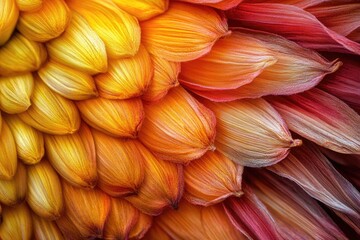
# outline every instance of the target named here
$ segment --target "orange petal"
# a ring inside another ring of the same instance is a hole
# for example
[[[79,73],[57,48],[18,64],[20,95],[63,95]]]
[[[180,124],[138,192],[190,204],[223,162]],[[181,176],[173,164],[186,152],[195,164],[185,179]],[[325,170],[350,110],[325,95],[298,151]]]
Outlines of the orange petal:
[[[209,52],[216,40],[228,33],[227,24],[225,19],[218,15],[216,11],[208,7],[201,7],[185,3],[172,2],[169,7],[168,11],[161,15],[141,23],[142,35],[142,40],[144,44],[151,53],[170,61],[180,62],[192,60],[201,56]]]
[[[77,107],[81,113],[82,119],[94,128],[103,132],[111,136],[118,137],[136,138],[141,127],[144,116],[143,106],[141,100],[136,98],[125,100],[112,100],[99,97],[98,98],[90,99],[77,102]]]
[[[81,14],[88,22],[91,27],[99,36],[103,41],[106,47],[107,54],[111,58],[129,57],[135,55],[139,48],[140,42],[140,27],[136,18],[119,8],[111,0],[89,0],[85,1],[79,0],[68,0],[67,3],[71,9]]]
[[[218,124],[217,127],[216,146],[218,150],[230,159],[242,165],[252,167],[259,167],[268,166],[280,161],[286,157],[291,147],[297,146],[301,144],[301,140],[293,139],[284,121],[275,109],[267,102],[261,98],[257,99],[236,101],[227,103],[215,103],[208,101],[204,101],[205,105],[211,109],[216,115]]]
[[[260,41],[250,35],[243,34],[239,32],[233,32],[231,35],[216,42],[211,51],[206,55],[198,59],[188,62],[182,63],[181,76],[181,82],[192,89],[203,90],[219,90],[234,89],[251,82],[263,71],[277,62],[277,59],[268,47]]]
[[[244,0],[180,0],[180,1],[192,3],[205,5],[223,10],[227,10],[236,6],[241,2]]]
[[[5,112],[10,114],[14,114],[23,112],[27,110],[31,104],[30,102],[30,98],[32,94],[34,85],[34,81],[33,77],[31,73],[6,77],[0,77],[0,108]]]
[[[142,129],[139,134],[139,139],[159,158],[179,163],[186,163],[194,159],[201,157],[208,149],[214,149],[213,143],[215,136],[215,129],[216,121],[212,112],[197,101],[180,86],[171,90],[165,98],[161,102],[151,105],[145,105],[145,109],[146,117],[144,121]]]
[[[10,180],[0,180],[0,202],[8,206],[12,206],[16,204],[21,203],[25,198],[26,193],[27,189],[27,172],[25,166],[19,162],[16,173],[12,179]]]
[[[305,91],[317,85],[323,78],[326,75],[334,72],[341,66],[341,62],[336,61],[329,62],[314,51],[302,47],[282,37],[267,33],[243,29],[239,29],[241,36],[246,36],[254,38],[271,54],[275,57],[276,63],[269,66],[262,71],[249,83],[235,89],[225,89],[221,91],[210,90],[206,89],[196,90],[194,92],[202,96],[215,101],[231,101],[236,99],[249,98],[258,98],[267,95],[289,95]]]
[[[4,44],[8,41],[12,34],[17,23],[19,14],[19,10],[18,8],[15,0],[1,0],[0,2],[0,6],[2,6],[2,9],[0,15],[0,20],[1,24],[0,29],[0,46]]]
[[[80,125],[80,116],[75,104],[71,101],[65,98],[54,92],[45,85],[37,76],[34,89],[33,94],[31,98],[32,104],[27,111],[19,114],[19,117],[27,124],[36,129],[46,133],[53,134],[66,134],[73,133],[77,131]]]
[[[128,195],[136,194],[144,180],[144,157],[138,149],[138,145],[141,144],[134,140],[127,140],[111,137],[98,131],[92,130],[96,147],[97,165],[97,169],[99,177],[98,187],[111,196],[118,197]]]
[[[138,220],[135,225],[131,230],[129,234],[129,239],[142,239],[151,226],[153,218],[150,216],[140,212]]]
[[[83,100],[94,97],[99,96],[93,78],[88,74],[74,69],[58,63],[53,61],[50,61],[38,71],[39,76],[50,89],[66,98],[73,100]]]
[[[2,239],[7,240],[14,239],[19,239],[30,240],[32,236],[33,229],[32,224],[31,212],[25,203],[20,204],[15,207],[9,208],[4,208],[2,214],[3,221],[0,227],[0,235]]]
[[[24,163],[29,165],[38,163],[44,155],[45,151],[43,134],[39,131],[31,127],[22,121],[18,116],[14,115],[6,115],[5,120],[9,127],[13,135],[16,145],[17,154],[18,158],[22,160]]]
[[[180,63],[168,61],[160,57],[152,56],[154,71],[153,77],[147,90],[142,97],[145,101],[157,101],[163,98],[167,94],[170,89],[179,85],[178,78],[180,71],[181,66]]]
[[[30,11],[35,11],[39,10],[42,6],[43,2],[43,0],[15,0],[16,3],[20,11],[25,11],[23,12]]]
[[[70,221],[74,225],[75,229],[71,227],[65,227],[63,232],[65,236],[67,235],[64,233],[68,231],[76,233],[76,232],[80,233],[82,237],[88,239],[92,239],[97,237],[101,238],[103,235],[103,230],[106,219],[110,210],[110,197],[101,191],[96,189],[87,190],[81,188],[77,188],[63,181],[62,184],[63,188],[64,198],[66,209],[67,221],[65,217],[65,223]]]
[[[50,239],[55,240],[64,240],[64,238],[60,230],[54,221],[49,221],[36,215],[37,214],[32,214],[34,236],[36,240],[46,240]]]
[[[28,192],[27,190],[26,200],[29,205],[34,212],[38,215],[49,220],[54,220],[60,217],[64,209],[63,206],[62,188],[61,187],[60,179],[56,172],[52,167],[50,163],[44,159],[40,163],[32,165],[27,168],[28,176],[27,180],[27,184]]]
[[[346,239],[343,233],[339,230],[337,226],[316,201],[309,196],[300,188],[287,180],[276,176],[265,170],[261,170],[257,171],[254,171],[248,174],[248,182],[253,188],[256,195],[265,205],[273,217],[278,227],[280,233],[284,239],[311,239],[315,236],[319,239]],[[287,161],[287,158],[280,163]]]
[[[149,229],[144,237],[145,240],[159,240],[157,239],[166,240],[172,240],[173,238],[159,226],[155,220],[152,224],[151,228]]]
[[[149,19],[158,15],[161,14],[167,10],[169,2],[169,0],[149,0],[145,1],[141,0],[133,0],[130,2],[126,0],[113,0],[114,3],[127,12],[136,17],[141,21],[143,21]]]
[[[213,152],[209,151],[199,159],[192,161],[189,165],[185,166],[184,176],[185,184],[185,191],[184,196],[190,203],[199,205],[208,206],[222,201],[228,197],[233,195],[238,197],[242,195],[241,186],[243,167],[235,164],[235,163],[217,151]]]
[[[111,198],[111,209],[108,217],[105,224],[104,233],[104,239],[128,239],[130,231],[137,223],[140,215],[139,210],[132,206],[130,203],[123,199],[117,198]]]
[[[156,159],[152,154],[152,153],[139,143],[137,146],[138,150],[144,158],[145,174],[144,182],[142,184],[137,194],[126,197],[129,202],[144,213],[150,215],[160,215],[164,209],[170,206],[176,209],[183,192],[183,169],[181,165],[176,164]]]
[[[74,239],[80,239],[84,238],[80,232],[74,224],[74,223],[66,214],[62,216],[58,220],[57,218],[56,223],[63,235],[64,236],[70,236]]]
[[[45,42],[57,37],[63,33],[69,22],[71,17],[69,8],[68,7],[64,0],[43,0],[42,5],[37,11],[25,12],[21,12],[17,25],[17,29],[27,38],[34,41],[41,42]]]
[[[0,76],[23,74],[31,72],[39,69],[47,57],[47,53],[45,48],[42,44],[28,39],[19,33],[14,33],[7,43],[0,47],[0,59],[6,59],[6,61],[0,61]]]
[[[98,176],[97,175],[97,169],[95,147],[93,137],[89,128],[85,123],[82,123],[78,131],[78,132],[68,135],[45,135],[45,144],[48,158],[52,165],[62,178],[66,180],[71,184],[78,187],[92,188],[96,185]]]
[[[100,96],[105,98],[112,99],[126,99],[141,96],[147,89],[153,74],[153,67],[151,59],[149,54],[145,48],[141,44],[139,50],[135,56],[127,58],[122,58],[118,59],[110,60],[109,64],[109,68],[107,72],[103,74],[100,74],[95,77],[96,84],[99,90]]]
[[[359,126],[360,120],[360,116],[345,103],[333,96],[319,89],[315,88],[303,93],[285,97],[272,98],[271,104],[277,109],[284,119],[291,130],[319,145],[341,153],[347,153],[360,154],[360,130]]]
[[[6,123],[5,121],[2,121],[0,133],[0,150],[1,148],[0,155],[0,179],[3,180],[8,180],[12,179],[16,172],[17,166],[17,161],[16,144],[12,133],[9,127]]]

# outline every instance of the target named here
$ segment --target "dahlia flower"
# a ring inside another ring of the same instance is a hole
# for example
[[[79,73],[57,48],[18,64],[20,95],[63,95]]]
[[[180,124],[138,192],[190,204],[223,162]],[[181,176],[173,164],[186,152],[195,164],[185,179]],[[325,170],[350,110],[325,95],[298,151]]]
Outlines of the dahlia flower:
[[[360,3],[356,0],[57,0],[0,0],[0,240],[122,239],[175,240],[310,239],[358,239],[360,234]]]

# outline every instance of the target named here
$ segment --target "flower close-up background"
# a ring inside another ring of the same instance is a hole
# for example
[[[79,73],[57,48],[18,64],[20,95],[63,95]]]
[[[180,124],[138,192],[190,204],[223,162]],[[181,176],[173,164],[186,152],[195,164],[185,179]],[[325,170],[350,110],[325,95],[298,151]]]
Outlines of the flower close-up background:
[[[0,240],[123,239],[174,240],[301,239],[360,239],[360,2],[356,0],[0,0]]]

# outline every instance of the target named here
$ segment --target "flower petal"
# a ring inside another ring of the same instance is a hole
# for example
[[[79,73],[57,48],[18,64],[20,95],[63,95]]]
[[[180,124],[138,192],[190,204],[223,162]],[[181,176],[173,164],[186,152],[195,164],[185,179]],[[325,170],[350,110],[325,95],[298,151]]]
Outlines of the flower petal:
[[[141,21],[147,20],[151,18],[161,14],[167,10],[169,2],[169,0],[149,0],[145,1],[141,0],[133,0],[130,2],[127,0],[113,0],[114,3],[127,12],[136,17]]]
[[[192,3],[204,5],[212,7],[223,10],[227,10],[236,6],[241,2],[244,0],[180,0],[180,1]]]

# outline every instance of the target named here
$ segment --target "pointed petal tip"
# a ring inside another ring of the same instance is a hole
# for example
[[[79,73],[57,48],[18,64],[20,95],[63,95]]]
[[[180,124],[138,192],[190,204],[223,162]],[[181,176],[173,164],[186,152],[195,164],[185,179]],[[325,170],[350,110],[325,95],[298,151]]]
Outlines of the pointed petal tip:
[[[292,141],[290,145],[290,148],[295,147],[297,147],[302,146],[303,142],[301,139],[296,139]]]

